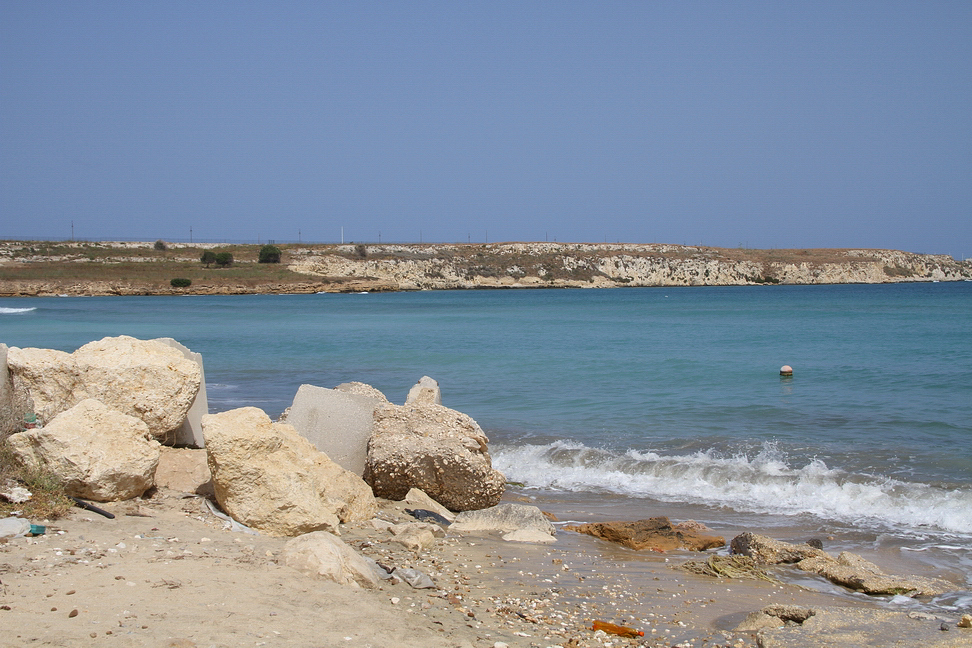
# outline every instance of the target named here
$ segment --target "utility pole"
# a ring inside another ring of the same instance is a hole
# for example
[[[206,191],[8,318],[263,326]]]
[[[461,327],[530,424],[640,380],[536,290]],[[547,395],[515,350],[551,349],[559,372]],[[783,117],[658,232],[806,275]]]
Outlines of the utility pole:
[[[342,225],[341,230],[341,243],[343,246],[344,242],[344,228]]]
[[[190,234],[189,241],[191,245],[193,241],[192,227],[190,224]]]

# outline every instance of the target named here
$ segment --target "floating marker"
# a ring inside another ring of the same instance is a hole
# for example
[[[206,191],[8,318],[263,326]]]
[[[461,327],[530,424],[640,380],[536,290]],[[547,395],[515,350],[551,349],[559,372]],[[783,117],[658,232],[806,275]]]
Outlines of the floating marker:
[[[793,375],[793,371],[792,367],[788,365],[783,365],[780,370],[780,375],[789,377]]]

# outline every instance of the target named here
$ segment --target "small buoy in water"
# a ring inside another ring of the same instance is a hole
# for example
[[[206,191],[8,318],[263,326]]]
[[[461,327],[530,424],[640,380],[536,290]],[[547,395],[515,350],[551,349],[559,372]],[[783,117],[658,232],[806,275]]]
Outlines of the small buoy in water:
[[[793,375],[793,371],[792,367],[788,365],[785,365],[781,367],[780,371],[780,375],[783,376],[791,376]]]

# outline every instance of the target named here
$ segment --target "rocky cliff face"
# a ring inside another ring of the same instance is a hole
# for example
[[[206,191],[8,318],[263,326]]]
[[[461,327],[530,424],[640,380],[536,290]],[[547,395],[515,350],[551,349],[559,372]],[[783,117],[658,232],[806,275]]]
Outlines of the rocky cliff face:
[[[614,245],[543,243],[509,243],[482,245],[376,245],[338,246],[324,253],[312,250],[294,251],[290,268],[296,272],[323,277],[346,278],[394,285],[401,290],[495,288],[728,285],[777,284],[887,283],[909,281],[952,281],[972,278],[972,262],[958,262],[946,255],[925,255],[889,250],[743,250],[664,245]]]
[[[279,265],[257,264],[258,245],[235,245],[233,271],[201,270],[197,246],[172,246],[166,251],[154,251],[151,244],[104,243],[87,245],[84,257],[74,246],[48,249],[37,243],[0,242],[0,296],[222,294],[310,293],[442,289],[795,284],[874,283],[972,280],[972,260],[960,262],[946,255],[925,255],[891,250],[857,249],[755,250],[655,244],[591,244],[557,243],[283,245],[283,262]],[[169,279],[179,276],[192,277],[191,287],[173,288]]]

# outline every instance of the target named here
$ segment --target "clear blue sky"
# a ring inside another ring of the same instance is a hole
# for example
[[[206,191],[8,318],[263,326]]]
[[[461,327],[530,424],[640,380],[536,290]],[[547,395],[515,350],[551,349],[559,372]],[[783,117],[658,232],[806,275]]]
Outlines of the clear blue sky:
[[[391,241],[526,240],[660,242],[753,247],[882,247],[972,257],[972,2],[951,2],[238,2],[0,2],[0,238],[63,238],[74,237],[157,240],[209,239],[335,241]]]

